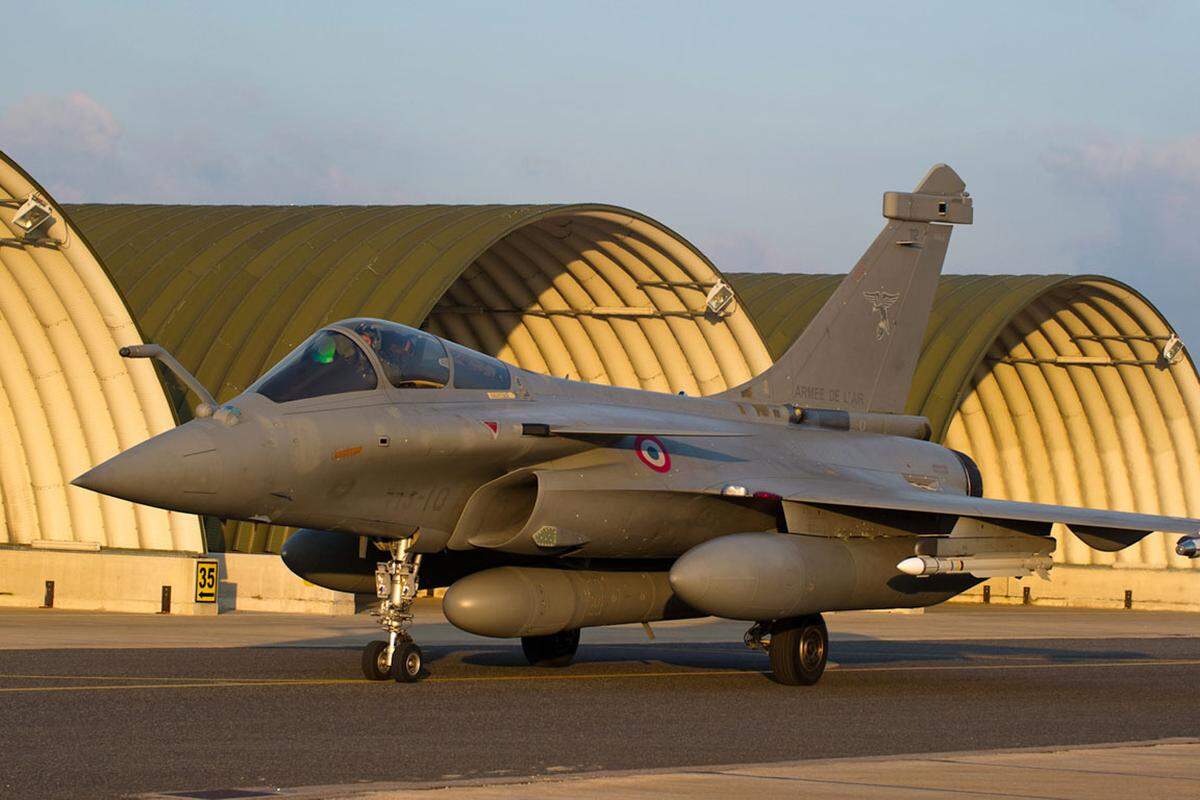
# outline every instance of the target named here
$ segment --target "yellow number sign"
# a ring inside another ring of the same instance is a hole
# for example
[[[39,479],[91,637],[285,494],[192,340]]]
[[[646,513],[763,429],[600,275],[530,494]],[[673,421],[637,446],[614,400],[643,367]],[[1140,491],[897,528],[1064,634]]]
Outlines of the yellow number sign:
[[[201,559],[196,561],[196,572],[195,603],[215,603],[217,599],[218,573],[218,561],[209,559]]]

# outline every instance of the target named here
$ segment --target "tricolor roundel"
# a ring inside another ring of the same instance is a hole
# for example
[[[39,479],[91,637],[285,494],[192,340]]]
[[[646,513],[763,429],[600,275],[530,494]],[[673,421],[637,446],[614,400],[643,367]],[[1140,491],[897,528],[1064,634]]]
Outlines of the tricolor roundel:
[[[635,448],[639,459],[652,470],[661,473],[669,472],[671,465],[670,455],[661,441],[656,436],[638,436],[635,440]]]

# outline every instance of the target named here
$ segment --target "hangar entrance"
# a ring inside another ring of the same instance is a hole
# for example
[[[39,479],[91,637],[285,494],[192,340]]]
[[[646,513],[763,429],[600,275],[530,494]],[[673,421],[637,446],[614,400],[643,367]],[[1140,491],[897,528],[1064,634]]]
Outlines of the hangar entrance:
[[[973,372],[946,427],[945,444],[973,455],[985,475],[985,494],[997,498],[1194,517],[1200,515],[1200,387],[1195,367],[1183,351],[1166,358],[1174,334],[1164,319],[1141,295],[1116,281],[1083,277],[1048,289],[1029,302],[1004,325]],[[1073,536],[1059,535],[1058,562],[1075,564],[1113,564],[1196,569],[1200,564],[1174,554],[1175,537],[1155,534],[1116,554],[1093,550]]]
[[[1126,285],[1102,276],[1026,275],[942,275],[906,410],[930,418],[936,440],[970,455],[982,469],[986,497],[1192,517],[1200,515],[1200,381],[1186,349],[1172,347],[1173,328],[1145,297]],[[839,275],[729,274],[774,355],[779,356],[801,332],[841,279]],[[1072,536],[1060,535],[1055,560],[1065,564],[1130,566],[1198,570],[1200,562],[1175,555],[1174,538],[1157,533],[1116,554],[1093,550]]]
[[[543,219],[510,232],[473,261],[438,300],[423,326],[432,332],[530,370],[574,380],[695,396],[712,394],[749,379],[770,362],[752,324],[735,304],[714,312],[709,296],[722,280],[709,263],[678,238],[641,220],[609,211],[583,211]]]
[[[657,222],[628,209],[590,204],[550,206],[72,206],[70,213],[110,271],[148,340],[164,345],[222,401],[239,393],[318,327],[340,319],[368,315],[417,326],[527,369],[569,378],[655,391],[711,394],[749,379],[772,362],[747,311],[730,296],[724,303],[720,274],[693,245]],[[227,525],[217,546],[250,552],[278,550],[287,534],[283,529],[239,523]]]

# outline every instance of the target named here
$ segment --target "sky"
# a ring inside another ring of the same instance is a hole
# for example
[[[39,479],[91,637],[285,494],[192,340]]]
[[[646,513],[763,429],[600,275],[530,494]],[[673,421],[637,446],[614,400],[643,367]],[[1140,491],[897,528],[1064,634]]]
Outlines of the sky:
[[[607,202],[640,210],[686,236],[725,271],[845,272],[878,232],[881,192],[911,189],[934,162],[951,163],[975,198],[976,225],[956,230],[945,269],[954,273],[1100,273],[1126,281],[1150,297],[1189,341],[1200,347],[1200,9],[1196,2],[822,3],[524,2],[520,3],[210,2],[37,3],[5,39],[7,69],[0,85],[0,146],[62,202],[308,203]]]

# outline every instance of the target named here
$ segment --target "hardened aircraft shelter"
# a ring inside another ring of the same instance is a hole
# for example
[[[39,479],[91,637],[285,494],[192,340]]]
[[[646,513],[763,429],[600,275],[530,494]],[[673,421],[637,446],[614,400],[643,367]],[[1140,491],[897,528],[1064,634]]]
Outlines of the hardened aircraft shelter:
[[[530,370],[594,382],[701,396],[724,390],[765,369],[803,329],[839,279],[831,275],[724,274],[682,236],[636,211],[598,204],[486,206],[251,206],[59,205],[12,161],[0,162],[5,245],[0,248],[0,335],[7,346],[0,372],[0,545],[30,547],[40,542],[106,550],[276,552],[288,532],[261,524],[216,522],[123,503],[69,487],[73,475],[189,415],[191,402],[171,376],[142,361],[122,361],[115,349],[142,340],[165,345],[223,401],[235,395],[318,326],[340,318],[367,315],[417,325]],[[943,277],[907,410],[930,417],[937,440],[968,453],[982,466],[987,496],[1200,517],[1200,380],[1187,352],[1169,362],[1160,356],[1174,329],[1150,303],[1132,288],[1102,276],[952,276]],[[1105,555],[1064,536],[1056,557],[1062,564],[1088,566],[1112,563],[1181,578],[1200,597],[1200,564],[1176,557],[1166,536],[1155,534],[1129,550]],[[13,219],[34,195],[52,216],[39,230],[27,231]],[[737,297],[723,308],[712,293],[731,284]],[[1090,576],[1118,585],[1120,570],[1101,569]],[[864,214],[864,247],[878,221]]]

